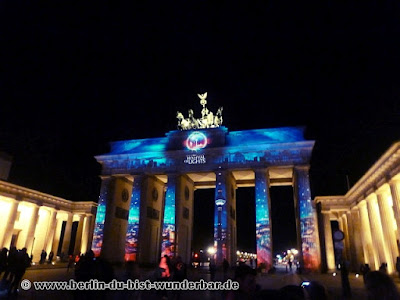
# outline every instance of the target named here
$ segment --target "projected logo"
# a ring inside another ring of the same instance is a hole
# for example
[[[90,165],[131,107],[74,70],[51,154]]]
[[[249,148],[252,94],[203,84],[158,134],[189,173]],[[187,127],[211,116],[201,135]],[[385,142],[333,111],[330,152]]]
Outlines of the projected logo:
[[[190,150],[195,151],[197,151],[206,147],[207,145],[207,138],[203,133],[199,132],[192,132],[188,137],[185,142],[185,146]]]

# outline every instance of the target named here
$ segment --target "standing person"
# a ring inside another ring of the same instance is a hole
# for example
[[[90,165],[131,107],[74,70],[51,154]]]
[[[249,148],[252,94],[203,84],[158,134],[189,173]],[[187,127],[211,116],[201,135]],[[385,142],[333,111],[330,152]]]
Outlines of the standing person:
[[[173,276],[172,274],[173,281],[176,281],[181,282],[185,279],[187,279],[187,269],[186,265],[183,261],[181,257],[182,256],[177,256],[176,259],[173,269]],[[181,291],[179,290],[177,290],[173,292],[173,299],[178,300],[180,299]]]
[[[385,273],[378,271],[369,271],[365,276],[364,282],[367,292],[367,300],[399,300],[400,296],[396,286],[394,282],[390,276]]]
[[[209,267],[210,275],[210,279],[211,281],[215,281],[216,267],[216,265],[214,260],[213,258],[210,262]]]
[[[69,255],[67,269],[67,273],[71,267],[72,269],[73,264],[74,266],[75,261],[73,255]]]
[[[14,270],[15,274],[14,278],[10,285],[9,290],[9,295],[13,294],[17,294],[18,290],[18,287],[23,276],[24,275],[27,268],[30,267],[30,258],[28,254],[27,255],[27,250],[28,249],[24,248],[23,249],[17,252],[16,258],[16,262]]]
[[[156,279],[159,281],[168,281],[170,278],[172,269],[171,266],[170,259],[168,255],[163,255],[165,256],[161,257],[158,267],[159,269],[159,278]],[[168,299],[167,289],[163,289],[161,290],[160,291],[160,296],[161,294],[163,300]]]
[[[6,271],[7,263],[7,259],[8,249],[4,247],[1,251],[0,254],[0,275],[4,272]]]
[[[48,259],[48,263],[51,264],[54,256],[54,254],[52,250],[49,254]]]
[[[230,265],[226,258],[224,258],[223,263],[223,272],[224,280],[228,279],[227,278],[227,274],[229,270]]]
[[[245,299],[255,299],[257,289],[256,278],[256,270],[247,265],[244,264],[236,267],[235,271],[234,280],[239,283],[239,290],[231,290],[227,293],[225,298],[226,300]]]
[[[42,264],[45,262],[47,255],[46,251],[43,249],[41,252],[40,259],[39,263]]]
[[[12,246],[9,251],[7,258],[6,269],[4,274],[2,280],[4,284],[7,284],[12,282],[14,278],[15,270],[16,263],[17,257],[18,252],[15,246]]]

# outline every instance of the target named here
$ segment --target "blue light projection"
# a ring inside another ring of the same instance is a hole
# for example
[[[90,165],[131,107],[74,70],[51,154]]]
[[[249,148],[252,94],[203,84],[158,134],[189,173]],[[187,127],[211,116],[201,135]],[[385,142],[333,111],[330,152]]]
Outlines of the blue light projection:
[[[166,133],[166,137],[112,142],[110,153],[95,157],[103,166],[102,172],[106,175],[119,174],[169,174],[177,172],[198,172],[214,170],[221,166],[225,170],[234,169],[251,169],[255,170],[269,166],[292,166],[309,164],[314,141],[304,140],[304,127],[287,127],[238,131],[229,132],[226,127],[181,131],[177,130]],[[270,213],[268,205],[269,197],[266,175],[257,174],[255,183],[256,195],[256,226],[258,263],[265,263],[269,268],[272,264],[272,250]],[[300,177],[298,185],[303,248],[303,255],[311,254],[309,266],[314,265],[317,251],[312,214],[308,174]],[[167,186],[162,234],[162,254],[174,255],[176,250],[175,196],[176,190],[176,176],[169,176]],[[137,239],[139,224],[140,192],[135,185],[133,189],[126,236],[126,259],[135,259],[138,250]],[[98,255],[102,246],[105,214],[107,189],[102,185],[96,219],[92,249]],[[221,212],[221,235],[224,257],[226,254],[226,241],[228,217],[227,205],[223,205]],[[215,206],[214,231],[214,243],[217,243],[218,233],[218,210]],[[217,176],[217,180],[224,197],[226,197],[226,183],[224,178]],[[217,185],[215,193],[216,198],[219,189]],[[303,261],[308,262],[306,257]]]
[[[95,256],[99,256],[101,251],[103,239],[106,208],[106,202],[108,190],[108,185],[110,180],[109,179],[107,180],[103,180],[102,182],[97,211],[93,236],[92,244],[92,248],[91,248],[95,255]]]
[[[226,245],[227,223],[227,205],[222,205],[221,210],[218,210],[218,205],[215,205],[214,210],[214,245],[217,250],[216,257],[221,261],[217,261],[217,263],[222,263],[222,257],[226,257]],[[217,172],[216,177],[215,200],[221,198],[227,200],[226,189],[226,174],[222,170]],[[221,241],[221,249],[218,249],[219,241]],[[220,238],[218,232],[220,228],[221,232]],[[223,253],[218,253],[219,250]]]
[[[170,256],[174,256],[175,252],[175,242],[176,244],[175,237],[176,228],[175,217],[175,208],[176,186],[176,175],[169,175],[168,178],[166,194],[165,199],[164,218],[163,223],[162,240],[161,245],[161,256],[167,255]]]
[[[125,261],[137,261],[138,247],[139,223],[140,217],[140,207],[141,191],[142,177],[136,177],[134,180],[131,199],[126,236],[125,257]]]
[[[255,184],[256,218],[256,241],[257,261],[257,265],[264,264],[267,271],[273,266],[272,246],[271,231],[270,213],[269,200],[269,192],[266,171],[255,171]]]
[[[318,270],[319,266],[318,264],[319,250],[318,252],[319,245],[317,244],[318,238],[316,223],[314,216],[314,210],[312,206],[310,187],[309,180],[309,174],[308,169],[304,168],[300,169],[295,167],[296,174],[297,190],[297,195],[299,203],[302,246],[303,262],[305,269],[314,270]]]

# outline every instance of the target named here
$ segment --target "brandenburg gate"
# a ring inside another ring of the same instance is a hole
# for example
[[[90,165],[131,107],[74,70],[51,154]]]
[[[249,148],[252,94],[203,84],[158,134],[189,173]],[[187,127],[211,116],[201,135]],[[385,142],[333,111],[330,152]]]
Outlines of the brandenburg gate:
[[[165,137],[119,141],[112,142],[110,153],[96,156],[97,161],[102,165],[101,176],[102,180],[92,246],[93,252],[113,262],[134,261],[143,264],[156,263],[161,255],[181,256],[185,262],[190,262],[193,223],[194,191],[200,189],[215,188],[214,235],[214,242],[217,264],[225,258],[233,265],[236,261],[236,188],[255,186],[256,238],[257,264],[263,263],[268,270],[273,264],[270,187],[278,185],[288,185],[293,187],[293,205],[295,211],[298,245],[301,263],[308,269],[318,269],[320,264],[319,242],[316,211],[312,204],[309,177],[309,165],[314,142],[304,138],[304,127],[290,127],[236,131],[230,131],[222,125],[222,107],[214,115],[207,107],[206,93],[199,96],[202,107],[201,118],[196,119],[191,109],[186,119],[181,112],[177,112],[178,130],[169,131]],[[249,203],[249,207],[255,207]]]

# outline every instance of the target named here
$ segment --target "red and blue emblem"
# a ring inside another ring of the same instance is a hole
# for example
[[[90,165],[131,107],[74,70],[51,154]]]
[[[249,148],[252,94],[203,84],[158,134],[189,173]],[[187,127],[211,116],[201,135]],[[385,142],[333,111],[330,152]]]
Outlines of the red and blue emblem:
[[[206,147],[208,143],[208,141],[206,135],[201,132],[197,131],[193,132],[188,136],[188,137],[185,142],[185,145],[188,149],[193,151],[197,151]]]

